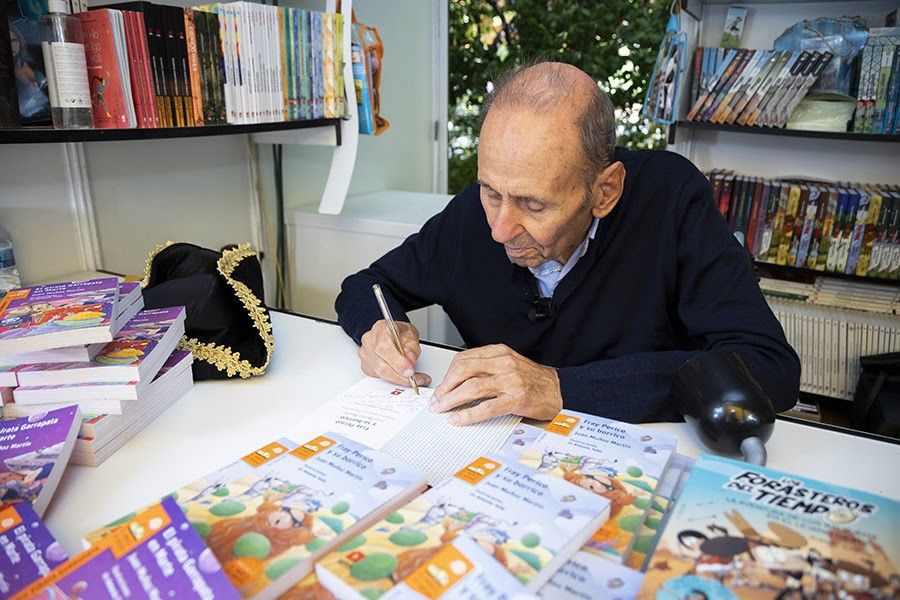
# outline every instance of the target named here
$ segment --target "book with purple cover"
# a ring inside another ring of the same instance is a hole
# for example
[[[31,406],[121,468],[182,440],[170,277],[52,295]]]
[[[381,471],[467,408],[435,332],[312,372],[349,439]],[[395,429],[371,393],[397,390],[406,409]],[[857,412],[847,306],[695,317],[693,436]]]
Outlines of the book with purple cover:
[[[68,559],[66,552],[45,526],[29,503],[21,502],[0,508],[0,547],[4,548],[0,555],[0,599],[5,600],[22,589],[46,575],[53,569]]]
[[[185,308],[179,307],[142,310],[98,353],[94,360],[87,362],[23,365],[17,372],[18,383],[22,386],[50,385],[150,380],[155,376],[166,359],[174,349],[184,330]]]
[[[221,565],[173,499],[168,499],[124,520],[122,524],[94,545],[54,570],[47,576],[14,596],[15,600],[30,598],[121,598],[138,596],[152,598],[196,598],[224,600],[241,598],[222,570]]]
[[[0,303],[0,355],[39,351],[61,347],[112,341],[113,337],[112,326],[118,295],[118,282],[115,277],[91,280],[44,285],[10,291]]]
[[[3,422],[0,426],[0,504],[22,501],[31,502],[36,512],[42,515],[68,462],[81,421],[77,407],[71,406],[30,417]]]

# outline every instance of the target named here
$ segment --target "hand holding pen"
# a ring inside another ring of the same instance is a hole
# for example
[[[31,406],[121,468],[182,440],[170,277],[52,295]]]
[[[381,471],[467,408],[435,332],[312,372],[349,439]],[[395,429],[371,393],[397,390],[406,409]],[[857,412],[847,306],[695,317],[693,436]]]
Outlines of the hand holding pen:
[[[359,354],[362,369],[365,374],[399,385],[407,385],[417,390],[418,386],[428,386],[432,380],[427,374],[415,372],[415,364],[420,354],[419,333],[413,325],[404,321],[394,321],[386,301],[380,288],[377,284],[373,286],[376,301],[385,318],[375,323],[370,330],[362,336]]]

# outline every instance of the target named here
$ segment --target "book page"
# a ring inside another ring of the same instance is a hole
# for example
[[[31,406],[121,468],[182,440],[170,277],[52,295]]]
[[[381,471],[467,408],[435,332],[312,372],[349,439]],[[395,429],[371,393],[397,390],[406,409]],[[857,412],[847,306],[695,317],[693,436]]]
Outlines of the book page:
[[[418,395],[411,389],[391,384],[371,377],[367,377],[331,400],[306,417],[290,431],[291,439],[310,439],[323,431],[333,431],[375,449],[379,449],[405,426],[419,412],[425,409],[433,390],[421,387]]]
[[[522,418],[512,415],[494,418],[484,422],[468,426],[455,426],[447,423],[448,413],[432,413],[427,405],[434,390],[420,386],[418,396],[413,390],[368,377],[334,398],[297,424],[288,434],[293,439],[309,439],[325,430],[332,431],[375,449],[380,449],[411,466],[423,471],[429,484],[434,485],[484,453],[498,451]]]

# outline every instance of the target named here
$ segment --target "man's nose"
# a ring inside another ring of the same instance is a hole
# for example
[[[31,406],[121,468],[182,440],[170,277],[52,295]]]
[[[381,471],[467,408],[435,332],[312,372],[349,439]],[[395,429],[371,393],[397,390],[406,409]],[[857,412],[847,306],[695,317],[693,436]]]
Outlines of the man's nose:
[[[502,244],[506,243],[518,235],[519,224],[516,211],[510,207],[509,203],[504,202],[501,206],[493,223],[491,228],[492,238],[497,242]]]

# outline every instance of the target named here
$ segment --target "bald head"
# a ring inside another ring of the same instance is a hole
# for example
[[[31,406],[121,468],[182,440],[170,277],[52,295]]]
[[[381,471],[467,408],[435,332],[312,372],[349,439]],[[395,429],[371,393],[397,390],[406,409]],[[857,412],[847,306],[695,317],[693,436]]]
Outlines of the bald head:
[[[495,80],[493,89],[486,99],[481,115],[482,124],[486,123],[492,111],[523,110],[533,113],[536,118],[548,119],[558,123],[561,135],[568,129],[579,138],[584,161],[583,169],[590,180],[611,163],[616,140],[614,108],[609,98],[588,74],[572,65],[556,62],[542,62],[526,67],[509,71]]]

